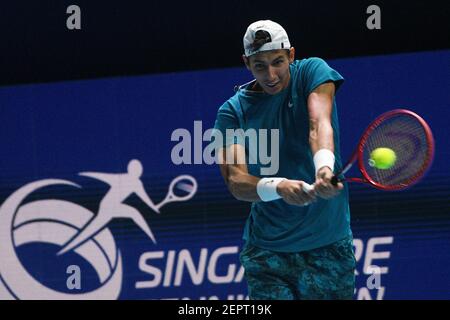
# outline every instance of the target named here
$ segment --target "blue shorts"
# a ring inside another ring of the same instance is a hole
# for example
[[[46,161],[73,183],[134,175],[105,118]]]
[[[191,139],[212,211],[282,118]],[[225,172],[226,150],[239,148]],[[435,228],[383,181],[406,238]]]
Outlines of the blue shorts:
[[[344,239],[323,247],[303,252],[293,253],[276,252],[249,245],[244,246],[240,254],[240,260],[245,270],[245,277],[247,281],[249,298],[253,300],[267,300],[346,299],[353,299],[355,284],[355,262],[352,237]]]

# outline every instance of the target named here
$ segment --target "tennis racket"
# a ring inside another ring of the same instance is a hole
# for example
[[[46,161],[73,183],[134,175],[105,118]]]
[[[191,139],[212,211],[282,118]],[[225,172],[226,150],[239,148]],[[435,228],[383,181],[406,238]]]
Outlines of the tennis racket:
[[[343,181],[364,183],[381,190],[390,191],[396,191],[405,189],[420,181],[430,167],[434,156],[434,141],[432,131],[426,122],[418,115],[411,111],[403,109],[396,109],[385,113],[376,118],[366,129],[350,159],[340,172],[335,175],[331,181],[333,185]],[[371,152],[378,148],[389,148],[395,152],[396,160],[393,166],[387,169],[380,169],[375,167],[371,158]],[[344,176],[356,162],[362,177],[348,177]],[[306,193],[315,187],[305,184],[303,189]]]

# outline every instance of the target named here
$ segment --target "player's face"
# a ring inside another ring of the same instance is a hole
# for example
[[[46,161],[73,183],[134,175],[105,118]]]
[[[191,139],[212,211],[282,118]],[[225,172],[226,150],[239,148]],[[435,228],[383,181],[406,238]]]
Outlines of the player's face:
[[[287,87],[290,79],[289,64],[293,62],[294,58],[294,48],[291,48],[288,56],[286,50],[273,50],[259,53],[244,59],[248,68],[264,91],[269,94],[273,95],[278,93]]]

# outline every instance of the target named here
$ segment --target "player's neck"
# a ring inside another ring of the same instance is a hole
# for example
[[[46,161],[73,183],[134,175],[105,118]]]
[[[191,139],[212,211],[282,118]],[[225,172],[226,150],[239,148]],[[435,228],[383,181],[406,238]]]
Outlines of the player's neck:
[[[262,87],[259,85],[258,81],[254,80],[256,81],[252,84],[251,83],[250,89],[251,91],[262,92],[264,91]]]

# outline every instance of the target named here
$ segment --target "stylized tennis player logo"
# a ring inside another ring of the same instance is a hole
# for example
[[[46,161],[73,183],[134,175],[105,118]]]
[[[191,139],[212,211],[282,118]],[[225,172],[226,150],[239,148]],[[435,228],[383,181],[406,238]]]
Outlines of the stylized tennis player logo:
[[[79,175],[93,178],[104,182],[110,185],[110,189],[101,201],[97,215],[88,222],[81,232],[68,242],[58,253],[58,255],[63,254],[75,248],[103,229],[113,218],[129,218],[133,220],[140,229],[144,231],[151,240],[156,244],[156,240],[149,226],[138,210],[128,205],[123,203],[128,196],[134,193],[140,198],[152,209],[158,213],[160,208],[169,202],[190,200],[197,190],[197,185],[196,181],[193,177],[186,175],[179,176],[171,182],[167,196],[161,203],[155,205],[146,192],[142,182],[140,179],[143,172],[141,161],[133,159],[128,163],[128,172],[123,174],[116,174],[93,172],[81,172]],[[183,196],[176,196],[174,192],[175,187],[188,193]]]
[[[186,201],[193,197],[197,190],[197,181],[190,175],[181,175],[173,179],[164,200],[155,205],[148,195],[140,179],[143,172],[142,164],[137,160],[130,160],[126,173],[117,174],[94,172],[82,172],[80,175],[104,181],[111,187],[101,202],[97,214],[76,203],[60,199],[40,199],[26,202],[27,198],[37,190],[52,186],[63,186],[80,189],[81,186],[70,181],[58,179],[48,179],[31,182],[12,193],[0,206],[0,299],[115,299],[119,297],[122,285],[122,255],[114,240],[113,236],[107,225],[113,218],[130,218],[143,230],[155,244],[156,240],[146,221],[136,209],[123,203],[128,196],[134,193],[158,214],[165,204],[176,201]],[[46,253],[44,259],[54,259],[59,262],[62,254],[70,251],[89,263],[99,278],[99,288],[76,294],[64,292],[34,278],[30,272],[35,266],[25,266],[16,252],[20,247],[33,244],[58,246],[53,256]]]

